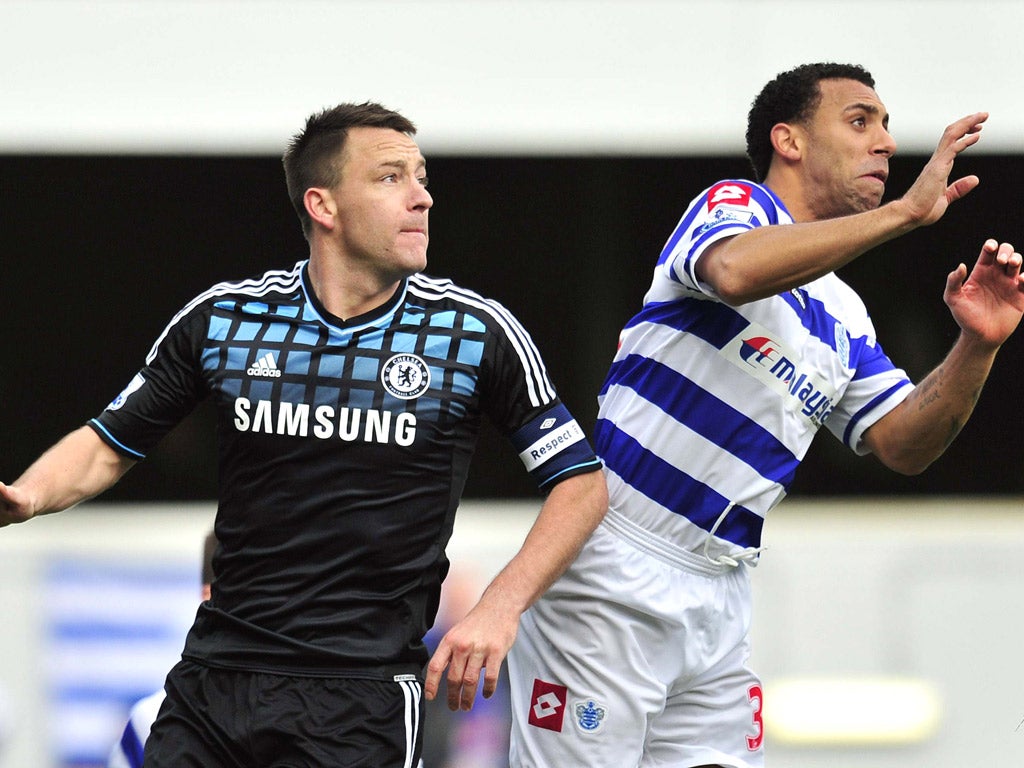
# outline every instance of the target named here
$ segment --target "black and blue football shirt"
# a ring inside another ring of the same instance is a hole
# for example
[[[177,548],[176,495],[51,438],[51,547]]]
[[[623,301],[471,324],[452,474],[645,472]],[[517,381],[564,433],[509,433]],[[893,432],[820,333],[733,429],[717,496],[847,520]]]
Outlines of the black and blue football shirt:
[[[445,553],[482,418],[489,418],[511,441],[542,491],[570,476],[601,468],[580,426],[560,402],[529,334],[505,307],[450,282],[417,274],[404,281],[389,302],[370,313],[344,321],[329,314],[312,291],[306,260],[290,269],[271,271],[253,279],[217,284],[184,307],[161,334],[132,382],[90,425],[117,452],[139,459],[201,401],[211,396],[216,404],[219,465],[219,500],[215,528],[220,545],[214,563],[216,578],[212,600],[201,605],[183,656],[212,666],[302,675],[387,677],[400,673],[419,673],[428,657],[422,638],[434,620],[448,563]]]

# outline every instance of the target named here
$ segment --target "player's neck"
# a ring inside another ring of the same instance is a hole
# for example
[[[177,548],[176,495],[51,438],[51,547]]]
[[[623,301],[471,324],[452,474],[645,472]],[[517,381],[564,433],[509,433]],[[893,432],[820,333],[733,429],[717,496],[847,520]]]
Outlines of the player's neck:
[[[333,315],[344,321],[372,311],[386,303],[394,294],[402,280],[370,270],[362,269],[348,261],[320,256],[313,253],[309,263],[309,275],[313,290],[324,308]]]
[[[782,201],[794,222],[805,222],[817,220],[808,203],[805,194],[805,186],[798,177],[787,169],[780,169],[775,164],[762,183],[767,187]]]

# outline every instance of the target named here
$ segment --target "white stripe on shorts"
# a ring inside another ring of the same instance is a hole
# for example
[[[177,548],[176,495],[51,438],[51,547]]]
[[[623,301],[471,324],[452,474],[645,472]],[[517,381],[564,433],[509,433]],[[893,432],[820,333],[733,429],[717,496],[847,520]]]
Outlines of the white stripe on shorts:
[[[396,680],[402,688],[405,698],[406,757],[402,768],[418,768],[412,764],[420,725],[420,703],[422,696],[422,687],[418,680],[399,679],[396,675]],[[418,764],[422,767],[422,761]]]

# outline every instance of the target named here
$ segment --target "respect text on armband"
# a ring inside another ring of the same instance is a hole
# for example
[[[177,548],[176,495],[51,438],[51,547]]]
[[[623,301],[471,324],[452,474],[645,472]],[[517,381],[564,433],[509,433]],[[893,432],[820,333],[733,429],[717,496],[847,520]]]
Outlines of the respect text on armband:
[[[568,445],[578,442],[582,437],[582,431],[575,421],[573,422],[556,435],[550,436],[543,444],[534,446],[530,449],[530,455],[534,460],[543,461],[551,455],[558,452]]]
[[[557,427],[557,431],[548,432],[520,451],[519,455],[525,466],[530,471],[543,464],[563,451],[585,439],[584,432],[575,420],[571,420]]]

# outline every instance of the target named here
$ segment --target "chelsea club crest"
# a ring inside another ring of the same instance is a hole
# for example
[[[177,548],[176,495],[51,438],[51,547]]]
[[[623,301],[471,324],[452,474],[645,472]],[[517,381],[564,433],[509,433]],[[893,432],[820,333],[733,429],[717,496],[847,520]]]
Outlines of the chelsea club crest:
[[[396,397],[402,399],[412,399],[420,396],[426,391],[430,383],[430,371],[426,364],[418,355],[403,353],[392,357],[384,364],[381,375],[381,381],[387,391]]]

